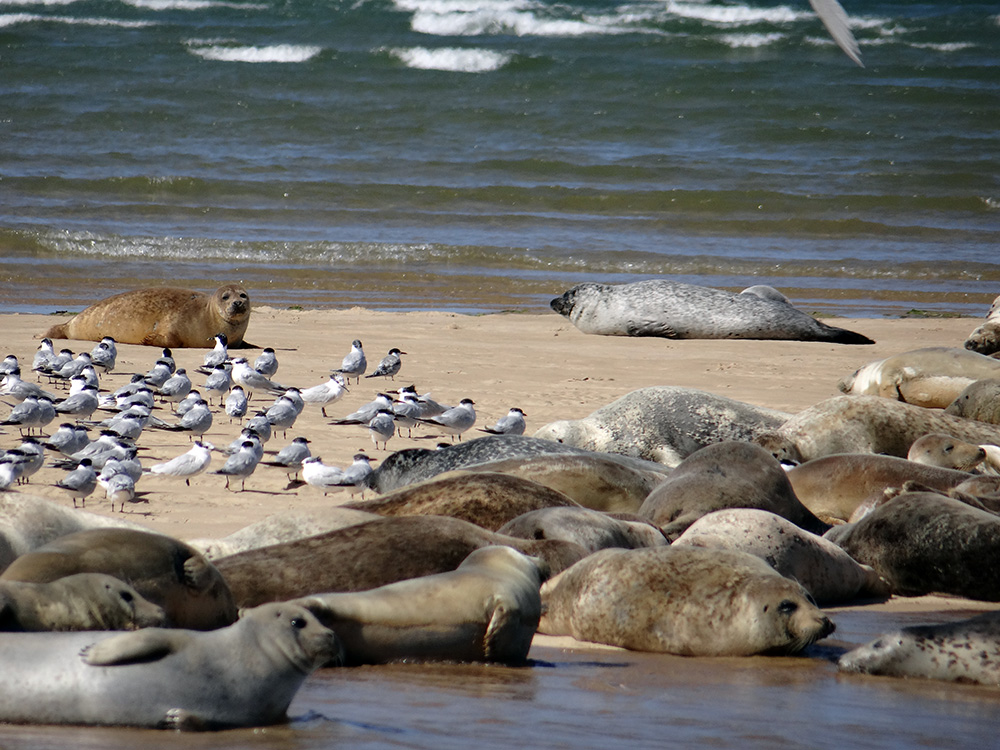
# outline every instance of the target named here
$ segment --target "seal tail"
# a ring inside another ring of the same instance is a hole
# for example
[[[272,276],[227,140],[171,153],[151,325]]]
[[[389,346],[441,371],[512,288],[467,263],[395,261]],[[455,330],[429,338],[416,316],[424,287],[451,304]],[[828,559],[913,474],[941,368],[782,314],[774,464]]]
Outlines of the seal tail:
[[[58,324],[51,327],[48,330],[44,335],[45,338],[56,339],[66,339],[70,338],[68,334],[68,322],[66,323]]]
[[[876,343],[875,341],[862,334],[846,329],[830,326],[821,322],[819,322],[825,334],[824,340],[834,343],[853,345],[872,345]]]

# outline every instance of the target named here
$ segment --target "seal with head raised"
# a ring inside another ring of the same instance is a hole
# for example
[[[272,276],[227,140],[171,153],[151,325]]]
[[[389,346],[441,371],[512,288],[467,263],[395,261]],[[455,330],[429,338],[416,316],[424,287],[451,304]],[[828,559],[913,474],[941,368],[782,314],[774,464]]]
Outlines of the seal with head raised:
[[[838,661],[839,671],[898,677],[913,677],[1000,686],[1000,612],[989,612],[953,623],[907,627],[883,635],[871,642],[846,653]]]
[[[747,656],[757,654],[795,653],[833,632],[834,624],[816,607],[807,591],[799,584],[780,575],[762,559],[743,552],[715,549],[659,547],[634,550],[607,549],[593,554],[542,586],[544,613],[538,631],[637,650],[692,656]]]
[[[221,333],[227,335],[229,347],[240,347],[249,322],[251,310],[249,295],[240,285],[230,284],[221,287],[211,294],[175,287],[153,287],[121,293],[93,304],[68,321],[51,327],[44,336],[51,339],[99,340],[110,335],[119,343],[125,343],[174,348],[212,346],[216,336]]]
[[[541,615],[540,585],[548,576],[548,565],[539,559],[527,556],[507,546],[487,546],[474,551],[453,571],[401,581],[362,592],[320,594],[291,601],[310,610],[342,639],[346,664],[381,663],[405,659],[520,663],[525,661]]]
[[[178,628],[211,629],[230,624],[236,619],[237,610],[228,586],[214,566],[191,546],[165,535],[129,529],[110,528],[86,530],[60,537],[16,559],[0,576],[0,581],[20,581],[46,583],[78,573],[86,572],[107,574],[126,582],[152,602],[163,607],[171,624]]]
[[[0,721],[14,723],[126,726],[194,730],[270,725],[283,720],[293,697],[311,672],[335,660],[341,649],[337,636],[304,608],[282,602],[247,611],[235,625],[207,632],[154,628],[109,636],[101,632],[71,633],[13,633],[0,635],[0,663],[4,664],[4,679],[0,684]]]
[[[768,339],[814,341],[849,344],[873,344],[872,340],[859,333],[830,326],[795,308],[777,290],[763,291],[762,287],[752,287],[740,294],[661,279],[652,279],[621,285],[586,283],[575,286],[550,302],[552,309],[567,318],[583,333],[628,336],[651,336],[675,339]]]

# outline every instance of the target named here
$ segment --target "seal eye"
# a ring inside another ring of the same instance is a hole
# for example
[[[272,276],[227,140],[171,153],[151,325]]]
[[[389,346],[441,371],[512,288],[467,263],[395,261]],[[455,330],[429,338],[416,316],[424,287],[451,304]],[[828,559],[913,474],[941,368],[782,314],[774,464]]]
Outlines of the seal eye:
[[[790,600],[783,600],[778,606],[778,611],[783,614],[790,614],[794,612],[798,609],[798,604]]]
[[[291,621],[292,626],[297,629],[303,629],[306,627],[307,623],[305,619],[301,617],[294,617]]]

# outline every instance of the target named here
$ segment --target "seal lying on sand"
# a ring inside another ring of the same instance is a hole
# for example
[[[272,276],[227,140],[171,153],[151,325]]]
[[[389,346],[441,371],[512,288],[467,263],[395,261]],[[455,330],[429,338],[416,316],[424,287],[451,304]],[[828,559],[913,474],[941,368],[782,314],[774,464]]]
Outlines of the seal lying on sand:
[[[4,679],[0,684],[0,721],[16,723],[102,725],[179,729],[207,729],[267,725],[281,721],[300,686],[311,672],[335,659],[341,648],[336,635],[304,608],[285,603],[268,605],[244,613],[242,618],[232,626],[208,632],[152,628],[110,636],[101,632],[73,633],[13,633],[0,635],[0,661],[4,666]]]
[[[967,386],[945,410],[947,414],[992,424],[1000,424],[1000,379],[989,378],[977,381]]]
[[[908,627],[886,634],[867,644],[844,654],[838,661],[839,671],[899,677],[914,677],[1000,686],[1000,612],[990,612],[949,624]]]
[[[956,439],[950,435],[938,433],[929,433],[915,440],[908,451],[907,460],[918,463],[966,472],[971,472],[977,469],[986,458],[986,451],[979,445]]]
[[[761,559],[743,552],[714,549],[660,547],[635,550],[606,549],[589,556],[543,586],[542,597],[546,609],[538,631],[637,650],[696,656],[743,656],[765,653],[795,653],[834,631],[834,624],[816,607],[806,589],[781,575]]]
[[[606,335],[661,337],[675,339],[769,339],[815,341],[849,344],[873,344],[872,340],[858,333],[827,325],[796,309],[778,292],[768,287],[752,287],[740,294],[661,279],[652,279],[621,285],[586,283],[575,286],[550,302],[552,309],[567,318],[584,333]]]
[[[540,585],[548,576],[548,566],[541,560],[526,556],[509,547],[487,546],[472,552],[454,571],[401,581],[363,592],[321,594],[292,601],[314,613],[322,623],[336,632],[344,645],[345,664],[380,663],[404,659],[521,663],[525,661],[541,615]]]
[[[984,355],[990,355],[1000,352],[1000,295],[993,302],[991,307],[987,314],[985,322],[971,332],[964,344],[965,348]]]
[[[212,346],[216,335],[222,333],[227,335],[229,347],[240,347],[250,319],[251,308],[248,294],[241,286],[230,284],[221,287],[211,294],[174,287],[154,287],[121,293],[95,303],[65,323],[53,326],[45,334],[46,338],[100,341],[104,336],[111,336],[119,343],[125,343],[174,348]]]
[[[1000,361],[964,349],[944,347],[929,347],[898,354],[885,359],[870,362],[838,382],[840,392],[852,395],[871,395],[900,400],[917,406],[945,408],[956,399],[963,389],[977,380],[1000,377]]]
[[[598,409],[583,419],[552,422],[539,429],[534,436],[591,451],[628,455],[674,467],[688,456],[707,445],[727,441],[749,441],[761,433],[778,428],[790,418],[790,414],[752,405],[692,388],[660,386],[638,389]]]
[[[609,547],[634,548],[668,545],[668,541],[656,526],[635,516],[628,520],[590,509],[575,507],[551,507],[527,512],[513,519],[498,529],[498,533],[526,539],[559,539],[577,544],[592,552]]]

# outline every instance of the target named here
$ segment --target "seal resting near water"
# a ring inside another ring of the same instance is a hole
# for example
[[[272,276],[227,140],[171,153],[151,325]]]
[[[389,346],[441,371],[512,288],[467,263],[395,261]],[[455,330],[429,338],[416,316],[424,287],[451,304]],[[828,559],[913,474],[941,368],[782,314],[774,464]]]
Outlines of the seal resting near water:
[[[548,567],[541,559],[529,557],[509,547],[487,546],[471,552],[454,571],[406,580],[355,593],[328,593],[298,599],[291,602],[309,609],[322,623],[336,632],[343,643],[346,664],[382,663],[404,659],[521,663],[525,661],[541,615],[540,585],[548,576]]]
[[[153,287],[121,293],[95,303],[68,321],[51,327],[43,336],[52,339],[99,340],[110,335],[119,343],[175,348],[191,347],[200,348],[212,346],[216,335],[226,334],[229,347],[240,347],[250,319],[251,307],[248,294],[241,286],[230,284],[221,287],[211,294],[175,287]]]
[[[1000,686],[1000,612],[990,612],[953,623],[908,627],[882,635],[878,639],[844,654],[838,661],[839,671],[898,677],[913,677]]]
[[[795,653],[833,632],[834,624],[816,607],[807,591],[799,584],[780,575],[762,559],[743,552],[714,549],[661,547],[632,550],[609,549],[594,553],[542,586],[544,613],[538,631],[637,650],[692,656],[745,656],[767,653]]]
[[[73,633],[14,633],[0,635],[0,661],[4,666],[4,679],[0,684],[0,721],[17,723],[127,726],[195,730],[268,725],[282,721],[295,694],[312,671],[334,660],[341,650],[338,638],[306,609],[285,603],[268,605],[244,612],[240,620],[228,627],[208,632],[152,628],[110,636],[101,632]]]
[[[769,287],[752,287],[739,294],[662,279],[651,279],[622,285],[585,283],[575,286],[550,302],[552,309],[567,318],[584,333],[604,335],[664,337],[674,339],[762,339],[816,341],[849,344],[874,344],[872,340],[858,333],[825,324],[793,307],[781,293]]]
[[[964,344],[965,348],[984,355],[992,355],[1000,351],[1000,295],[994,300],[983,324],[972,331]]]

